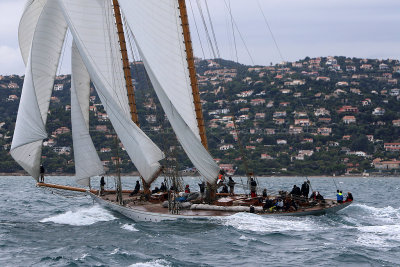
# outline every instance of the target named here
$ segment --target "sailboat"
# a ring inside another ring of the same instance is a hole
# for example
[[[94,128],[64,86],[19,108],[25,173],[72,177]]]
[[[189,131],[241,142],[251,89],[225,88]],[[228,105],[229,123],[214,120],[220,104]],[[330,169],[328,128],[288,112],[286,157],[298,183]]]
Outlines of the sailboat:
[[[27,67],[10,154],[37,182],[38,186],[85,192],[102,205],[137,221],[154,221],[184,219],[205,219],[221,216],[227,216],[240,212],[253,212],[264,216],[275,215],[315,215],[335,212],[348,206],[351,202],[341,203],[331,200],[309,204],[308,200],[295,211],[270,211],[263,209],[262,200],[243,194],[230,195],[216,193],[218,177],[221,173],[220,168],[209,153],[197,79],[185,0],[97,0],[93,1],[71,0],[28,0],[19,25],[19,41],[22,57]],[[139,128],[138,118],[124,32],[127,28],[132,32],[135,44],[160,103],[183,149],[207,186],[207,198],[197,197],[190,201],[178,202],[186,197],[173,182],[170,190],[163,194],[152,195],[150,191],[151,184],[165,171],[159,162],[165,158],[164,152]],[[71,112],[74,158],[77,182],[82,188],[51,184],[39,182],[42,144],[47,135],[45,128],[51,93],[68,29],[73,38],[71,50]],[[117,177],[116,190],[102,194],[97,190],[87,189],[90,185],[90,177],[106,174],[89,134],[89,104],[90,82],[92,82],[117,135],[140,174],[143,191],[131,197],[128,190],[122,190],[121,179]]]

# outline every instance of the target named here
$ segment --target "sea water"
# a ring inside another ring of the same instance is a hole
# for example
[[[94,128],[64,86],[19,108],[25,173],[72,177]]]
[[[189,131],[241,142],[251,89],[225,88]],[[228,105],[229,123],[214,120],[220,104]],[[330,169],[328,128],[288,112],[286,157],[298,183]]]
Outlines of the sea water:
[[[91,199],[81,194],[59,192],[36,187],[33,179],[26,177],[0,177],[0,266],[400,266],[400,178],[310,178],[313,189],[318,191],[327,198],[335,198],[336,184],[344,193],[351,191],[355,199],[352,205],[334,215],[297,217],[263,217],[246,213],[241,213],[228,217],[202,221],[136,222],[94,204]],[[259,186],[273,192],[281,189],[290,190],[294,184],[301,185],[305,179],[300,177],[291,178],[258,178]],[[72,177],[50,177],[45,181],[50,182],[75,185]],[[198,189],[199,178],[185,178],[185,183],[189,184],[193,191]],[[133,188],[137,177],[123,178],[124,188]],[[113,178],[106,178],[107,187],[112,187],[114,183]],[[239,192],[242,181],[235,177]],[[93,184],[98,187],[98,178]]]

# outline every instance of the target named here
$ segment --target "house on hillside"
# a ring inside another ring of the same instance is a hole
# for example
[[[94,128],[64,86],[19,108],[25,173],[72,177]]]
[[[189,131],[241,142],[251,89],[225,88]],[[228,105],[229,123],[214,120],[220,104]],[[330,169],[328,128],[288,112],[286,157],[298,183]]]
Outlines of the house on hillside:
[[[400,151],[400,143],[384,143],[384,147],[386,151]]]
[[[381,108],[382,107],[378,107],[373,110],[375,111],[372,111],[372,114],[377,116],[381,116],[385,114],[385,109]]]
[[[342,119],[342,121],[346,124],[356,123],[356,119],[355,116],[344,116]]]
[[[359,111],[357,107],[349,106],[343,106],[337,110],[337,113],[342,113],[346,112],[351,113],[358,113],[358,111]]]

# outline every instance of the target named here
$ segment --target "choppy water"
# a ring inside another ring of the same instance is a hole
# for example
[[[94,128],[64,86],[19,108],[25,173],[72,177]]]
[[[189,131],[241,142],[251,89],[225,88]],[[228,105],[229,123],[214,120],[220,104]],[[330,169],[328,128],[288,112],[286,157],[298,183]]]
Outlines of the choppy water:
[[[230,217],[208,221],[184,221],[153,223],[132,221],[96,205],[87,197],[64,197],[36,187],[33,179],[18,177],[0,177],[0,266],[202,266],[367,266],[400,266],[400,206],[399,202],[400,178],[336,178],[336,183],[344,192],[352,191],[356,202],[336,215],[283,218],[265,217],[242,213]],[[301,185],[303,178],[265,178],[258,181],[269,189],[291,189],[294,183]],[[318,189],[325,197],[334,197],[335,186],[331,178],[315,178],[310,179],[314,188]],[[61,183],[72,183],[70,178],[55,177],[48,180]],[[195,178],[188,178],[188,183],[194,186],[199,181]],[[132,186],[135,180],[129,180],[124,183]]]

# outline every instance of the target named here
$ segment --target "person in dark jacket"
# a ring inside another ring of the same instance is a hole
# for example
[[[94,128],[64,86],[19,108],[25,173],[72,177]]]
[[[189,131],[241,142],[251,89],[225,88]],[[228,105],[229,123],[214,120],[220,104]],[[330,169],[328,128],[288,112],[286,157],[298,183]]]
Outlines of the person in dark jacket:
[[[165,184],[163,183],[165,182],[162,182],[160,187],[160,191],[162,192],[166,192],[167,190],[167,188]]]
[[[228,190],[228,186],[226,185],[225,184],[220,192],[221,193],[229,193]]]
[[[100,193],[99,191],[100,195],[100,196],[104,195],[104,187],[106,183],[105,184],[104,176],[102,176],[100,180]]]
[[[250,181],[250,185],[251,197],[253,198],[257,197],[257,183],[252,177]]]
[[[264,188],[262,195],[264,199],[267,198],[268,198],[267,190],[268,189]]]
[[[43,183],[44,183],[44,176],[45,170],[43,165],[41,163],[40,168],[40,182]]]
[[[309,192],[309,186],[307,182],[305,180],[303,184],[302,183],[301,192],[301,196],[302,196],[306,198],[308,198]]]
[[[291,195],[296,196],[300,196],[301,194],[300,188],[295,185],[294,184],[292,191],[290,193]]]
[[[234,190],[235,184],[236,184],[232,178],[233,177],[229,177],[228,183],[227,184],[229,187],[229,191],[230,195],[234,195]]]
[[[353,201],[353,197],[351,192],[348,192],[345,202],[349,202]]]
[[[140,185],[139,181],[136,181],[136,184],[134,189],[130,194],[130,196],[133,196],[139,193],[140,189]]]
[[[198,184],[199,186],[201,198],[204,198],[205,188],[205,182],[203,181],[202,183]]]

